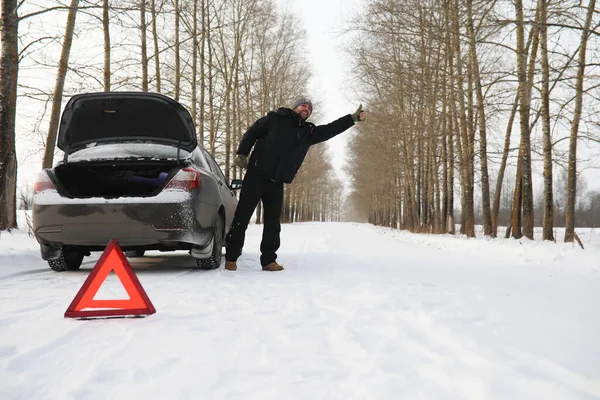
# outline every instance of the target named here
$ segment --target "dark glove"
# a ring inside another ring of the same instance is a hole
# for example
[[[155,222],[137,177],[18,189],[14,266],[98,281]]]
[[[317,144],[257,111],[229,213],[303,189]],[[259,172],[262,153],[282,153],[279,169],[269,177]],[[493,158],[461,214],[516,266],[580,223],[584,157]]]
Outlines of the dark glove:
[[[238,154],[234,157],[233,162],[237,167],[238,167],[242,169],[247,169],[248,163],[248,161],[247,156],[246,156],[242,154]]]
[[[364,121],[366,118],[366,111],[364,111],[361,104],[353,114],[351,114],[353,119],[355,122]]]

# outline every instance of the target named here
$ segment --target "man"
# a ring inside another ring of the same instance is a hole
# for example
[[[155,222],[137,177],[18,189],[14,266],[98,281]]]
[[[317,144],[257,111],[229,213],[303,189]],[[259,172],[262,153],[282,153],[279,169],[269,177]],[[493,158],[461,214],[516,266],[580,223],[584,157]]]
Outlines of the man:
[[[276,252],[280,245],[280,218],[283,199],[283,184],[292,182],[306,155],[310,146],[327,140],[345,131],[357,122],[365,120],[366,114],[361,104],[356,111],[326,125],[317,126],[307,121],[313,110],[312,102],[308,98],[302,97],[294,102],[291,108],[280,108],[275,112],[270,112],[255,122],[247,131],[240,142],[234,164],[243,169],[247,169],[241,190],[239,201],[230,230],[226,237],[226,258],[225,269],[233,271],[237,269],[236,261],[241,254],[244,242],[246,230],[251,217],[259,201],[263,202],[264,227],[260,249],[261,253],[260,262],[264,271],[280,271],[285,269],[276,262]],[[248,161],[248,155],[254,146],[254,150]]]

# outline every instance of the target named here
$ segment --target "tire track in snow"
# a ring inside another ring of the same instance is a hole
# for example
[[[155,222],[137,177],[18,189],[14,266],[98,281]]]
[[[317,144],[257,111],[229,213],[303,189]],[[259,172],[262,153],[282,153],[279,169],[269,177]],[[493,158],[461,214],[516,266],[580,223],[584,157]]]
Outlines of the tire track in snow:
[[[65,319],[52,325],[53,329],[44,336],[43,343],[38,335],[26,341],[31,348],[27,349],[21,348],[18,354],[13,353],[11,358],[5,362],[3,375],[16,377],[28,376],[26,383],[14,378],[14,389],[8,388],[8,393],[19,393],[22,399],[39,398],[34,394],[39,392],[36,383],[38,377],[42,382],[51,371],[46,370],[50,365],[56,373],[56,381],[51,398],[111,398],[114,394],[109,389],[105,396],[94,389],[106,382],[115,381],[134,384],[134,377],[125,363],[137,364],[135,360],[114,363],[132,346],[132,340],[137,336],[144,335],[144,322],[137,318],[125,318],[95,319],[83,320]],[[96,335],[104,338],[99,342]],[[41,344],[32,346],[36,341]],[[147,345],[145,351],[149,350]]]
[[[79,323],[86,324],[93,324],[98,323],[102,324],[101,329],[106,330],[106,344],[102,349],[94,348],[92,357],[94,362],[87,365],[83,362],[76,362],[80,365],[86,365],[86,368],[82,371],[78,371],[78,377],[77,384],[70,389],[69,391],[74,399],[85,398],[107,398],[111,396],[104,396],[95,389],[97,385],[110,382],[119,381],[126,385],[135,383],[132,373],[128,370],[120,363],[115,362],[124,350],[128,348],[136,334],[140,334],[137,329],[133,324],[140,322],[139,319],[126,318],[124,319],[119,319],[117,328],[109,326],[113,321],[79,321]],[[94,347],[94,342],[84,339],[80,346],[83,347]],[[91,355],[85,353],[80,357],[83,359]]]
[[[311,245],[313,241],[312,237],[308,237],[310,238],[305,239],[304,243],[303,243],[301,251],[298,257],[298,261],[297,265],[299,269],[305,270],[308,262],[307,258],[308,259],[310,252]]]
[[[600,379],[593,380],[576,373],[557,363],[544,357],[537,356],[530,353],[511,348],[506,348],[505,353],[513,358],[517,362],[527,365],[536,369],[538,375],[543,375],[546,380],[550,383],[560,384],[567,388],[577,390],[595,398],[600,399]]]
[[[317,231],[315,232],[311,231],[310,234],[303,235],[305,238],[303,242],[298,255],[293,257],[297,260],[296,265],[298,269],[306,270],[309,265],[315,264],[315,262],[310,262],[311,259],[322,261],[322,259],[331,257],[331,255],[325,253],[329,248],[328,244],[331,239],[331,235],[329,232]],[[300,224],[296,229],[311,229],[310,225],[304,225]],[[321,265],[318,267],[322,269],[326,268],[329,269],[330,267],[326,265]]]
[[[377,272],[378,264],[364,265],[365,258],[353,259],[345,257],[343,251],[333,251],[338,259],[338,271],[334,278],[345,281],[340,285],[346,289],[341,293],[339,288],[330,291],[337,297],[320,296],[312,299],[318,314],[325,314],[334,327],[328,334],[328,342],[336,359],[341,359],[349,381],[358,381],[374,374],[381,377],[398,374],[398,367],[403,368],[401,375],[407,377],[408,381],[423,381],[440,387],[443,392],[457,394],[466,399],[481,399],[487,396],[488,385],[479,375],[478,371],[482,369],[497,369],[497,355],[477,343],[474,338],[454,331],[437,314],[449,295],[444,289],[423,281],[410,282],[388,282],[389,290],[379,291],[386,278]],[[374,233],[371,227],[361,227],[365,242],[374,243],[369,237]],[[329,244],[330,249],[344,249],[341,236],[339,240]],[[368,260],[373,249],[365,248],[359,253]],[[398,360],[410,359],[409,369]],[[347,396],[357,395],[349,389]],[[404,244],[400,240],[397,247],[402,248]],[[397,290],[392,289],[397,284]]]
[[[74,336],[85,329],[82,325],[77,327],[63,331],[58,335],[49,340],[45,340],[42,344],[21,352],[10,359],[7,363],[7,368],[16,374],[21,374],[30,371],[32,365],[34,365],[39,362],[41,357],[51,354],[57,349],[59,349],[69,345],[71,341],[66,339]]]
[[[347,381],[358,381],[374,376],[384,377],[398,374],[411,382],[425,381],[440,387],[447,393],[457,393],[464,399],[480,399],[486,397],[486,384],[476,371],[496,368],[494,360],[481,354],[485,350],[473,344],[471,340],[453,332],[416,304],[405,305],[400,298],[391,300],[366,281],[357,284],[341,297],[337,296],[320,296],[313,303],[318,315],[324,315],[331,325],[327,335],[327,343],[335,359],[341,360],[340,369],[345,372]],[[349,391],[348,396],[357,395]]]
[[[43,269],[38,269],[19,272],[14,273],[10,274],[0,277],[0,281],[2,281],[23,277],[28,277],[34,275],[50,275],[50,273],[56,273],[52,271],[48,271],[48,267]]]

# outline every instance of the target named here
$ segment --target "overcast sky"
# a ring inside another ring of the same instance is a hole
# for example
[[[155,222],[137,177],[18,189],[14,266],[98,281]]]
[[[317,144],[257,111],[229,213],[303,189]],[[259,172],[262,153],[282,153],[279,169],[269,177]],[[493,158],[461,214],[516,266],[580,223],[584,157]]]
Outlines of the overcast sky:
[[[348,79],[350,67],[342,48],[343,44],[348,42],[348,37],[341,34],[347,28],[350,18],[359,11],[359,0],[308,0],[300,1],[278,0],[282,9],[287,8],[301,19],[306,30],[307,49],[313,75],[310,84],[311,95],[319,102],[319,116],[311,122],[318,123],[327,123],[349,113],[353,112],[363,100],[358,98],[353,94],[360,82],[353,82]],[[330,140],[327,144],[332,151],[334,166],[339,173],[344,161],[345,145],[347,141],[347,132]]]

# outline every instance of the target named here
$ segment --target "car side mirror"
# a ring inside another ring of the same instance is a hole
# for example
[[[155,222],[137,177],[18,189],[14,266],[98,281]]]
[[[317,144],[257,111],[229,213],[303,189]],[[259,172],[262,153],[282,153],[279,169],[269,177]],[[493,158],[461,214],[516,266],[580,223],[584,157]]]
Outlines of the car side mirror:
[[[230,185],[230,189],[233,190],[237,190],[241,188],[242,187],[242,183],[243,181],[239,179],[233,179]]]

